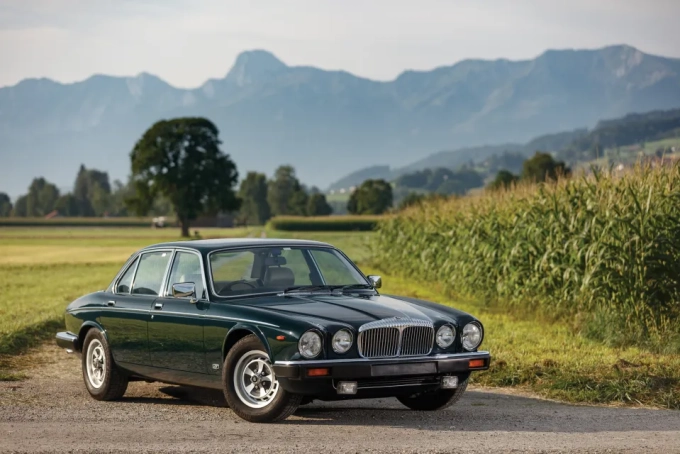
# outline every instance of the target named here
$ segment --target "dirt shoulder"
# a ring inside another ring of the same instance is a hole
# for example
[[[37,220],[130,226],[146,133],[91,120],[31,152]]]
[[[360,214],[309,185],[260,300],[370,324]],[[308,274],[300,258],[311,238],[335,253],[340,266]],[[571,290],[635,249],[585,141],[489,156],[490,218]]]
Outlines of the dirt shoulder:
[[[443,412],[425,413],[409,411],[394,399],[363,400],[332,403],[316,402],[300,408],[296,414],[283,423],[271,425],[252,424],[242,421],[227,408],[221,393],[159,384],[131,383],[126,396],[119,402],[97,402],[87,395],[82,380],[78,358],[47,344],[21,360],[27,367],[28,380],[0,383],[0,452],[298,452],[303,451],[328,452],[452,452],[647,452],[680,453],[680,412],[648,409],[574,406],[529,397],[521,394],[477,389],[469,390],[458,404]]]

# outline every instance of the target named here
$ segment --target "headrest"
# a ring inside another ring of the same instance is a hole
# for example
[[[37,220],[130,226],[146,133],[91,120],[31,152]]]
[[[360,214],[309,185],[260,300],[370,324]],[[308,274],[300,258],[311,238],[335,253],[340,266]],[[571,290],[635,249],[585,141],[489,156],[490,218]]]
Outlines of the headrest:
[[[289,287],[294,285],[295,279],[294,273],[291,269],[283,267],[271,267],[266,270],[264,282],[265,286],[285,287]]]

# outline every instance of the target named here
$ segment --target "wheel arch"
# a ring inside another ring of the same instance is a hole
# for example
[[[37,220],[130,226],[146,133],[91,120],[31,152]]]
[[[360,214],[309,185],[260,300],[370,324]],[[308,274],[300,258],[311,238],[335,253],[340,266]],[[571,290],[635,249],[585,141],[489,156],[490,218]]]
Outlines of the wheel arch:
[[[82,352],[83,343],[88,331],[91,329],[97,329],[103,334],[108,342],[108,337],[106,331],[97,323],[93,321],[85,321],[81,326],[78,333],[77,347],[79,352]]]
[[[249,335],[253,335],[257,336],[264,346],[269,357],[273,360],[272,352],[268,341],[266,337],[258,327],[254,325],[243,324],[239,323],[230,329],[227,334],[224,341],[222,351],[222,361],[224,362],[229,351],[239,340]]]

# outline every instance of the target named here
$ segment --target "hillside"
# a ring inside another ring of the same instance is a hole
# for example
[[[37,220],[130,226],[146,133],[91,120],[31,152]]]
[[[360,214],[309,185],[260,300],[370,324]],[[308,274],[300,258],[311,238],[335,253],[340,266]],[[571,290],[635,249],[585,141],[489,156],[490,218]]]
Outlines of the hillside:
[[[26,79],[15,86],[0,89],[0,140],[3,165],[0,171],[1,190],[15,195],[24,190],[33,176],[41,175],[61,186],[70,186],[73,172],[81,164],[109,171],[113,178],[124,178],[129,170],[128,153],[142,132],[157,119],[191,115],[207,116],[220,128],[225,150],[233,156],[242,174],[251,169],[271,173],[278,164],[291,163],[306,184],[324,187],[362,165],[388,164],[400,168],[424,155],[426,151],[475,146],[486,143],[521,143],[546,132],[591,127],[601,118],[611,118],[634,112],[680,107],[680,60],[648,55],[628,46],[614,46],[596,50],[550,50],[530,61],[468,60],[429,71],[406,71],[393,81],[379,82],[357,77],[347,72],[288,66],[266,51],[243,52],[223,79],[210,80],[196,89],[179,89],[148,73],[132,77],[93,76],[79,83],[63,84],[45,79]]]

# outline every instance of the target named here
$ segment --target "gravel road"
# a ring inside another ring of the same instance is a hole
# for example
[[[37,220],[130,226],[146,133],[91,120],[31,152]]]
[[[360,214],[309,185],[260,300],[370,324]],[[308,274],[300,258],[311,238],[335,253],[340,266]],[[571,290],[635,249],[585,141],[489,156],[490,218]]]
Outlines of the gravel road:
[[[271,425],[251,424],[238,419],[226,406],[220,393],[157,384],[131,383],[123,400],[116,402],[96,402],[87,395],[82,381],[78,359],[50,345],[30,355],[29,379],[19,382],[0,382],[0,452],[268,452],[488,452],[647,452],[680,453],[680,412],[631,408],[572,406],[510,393],[477,389],[469,390],[458,404],[443,412],[423,413],[407,410],[394,399],[384,399],[330,403],[316,402],[300,408],[295,415],[282,423]]]

